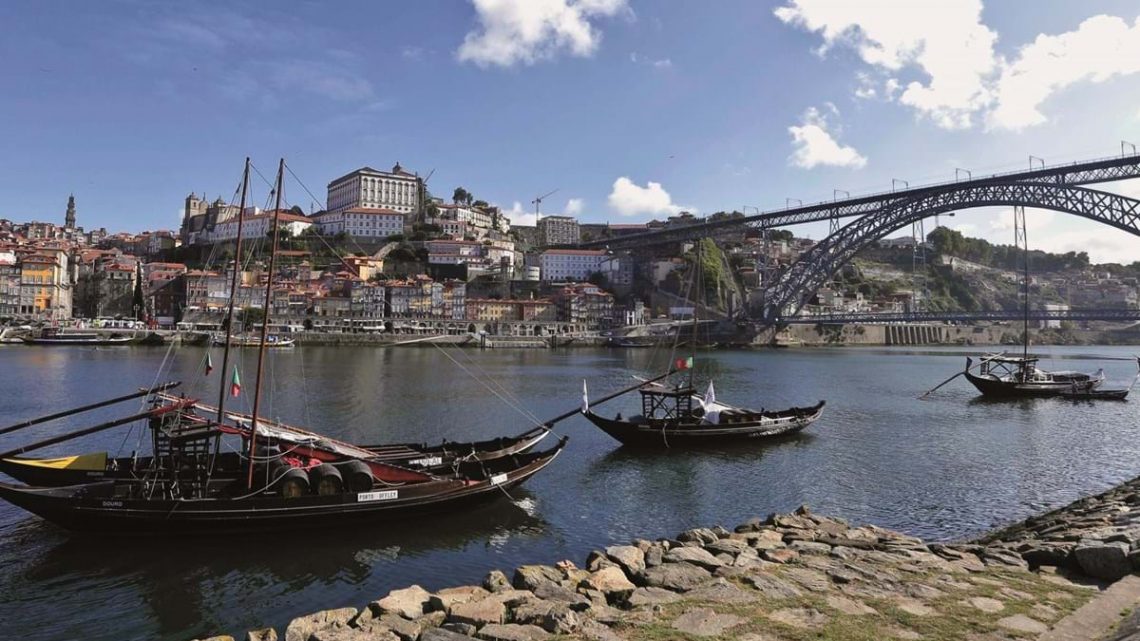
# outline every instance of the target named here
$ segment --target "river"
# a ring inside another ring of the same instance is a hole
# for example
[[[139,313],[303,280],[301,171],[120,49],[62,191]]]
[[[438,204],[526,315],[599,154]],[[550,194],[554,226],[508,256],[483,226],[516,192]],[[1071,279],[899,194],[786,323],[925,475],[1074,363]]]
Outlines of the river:
[[[579,416],[558,425],[557,432],[572,437],[566,450],[551,466],[509,497],[461,515],[359,528],[222,538],[92,539],[71,535],[5,503],[0,505],[0,615],[6,637],[25,639],[186,639],[287,623],[291,618],[320,609],[363,605],[396,587],[418,583],[429,589],[479,581],[490,569],[570,559],[580,563],[591,549],[636,538],[671,536],[688,527],[739,522],[806,503],[817,511],[937,539],[962,538],[1140,475],[1139,401],[1094,404],[1053,399],[984,403],[962,378],[921,402],[915,397],[962,368],[967,349],[846,348],[715,352],[698,356],[697,387],[713,376],[719,401],[775,409],[827,399],[824,417],[798,437],[767,444],[701,452],[630,453]],[[667,355],[650,350],[469,350],[311,347],[272,352],[267,363],[267,415],[355,442],[468,440],[522,432],[530,426],[524,412],[547,418],[579,405],[584,377],[595,397],[664,366]],[[151,385],[165,360],[170,378],[186,381],[186,392],[216,401],[219,370],[203,385],[201,348],[110,348],[4,346],[0,348],[0,426]],[[1044,369],[1106,370],[1111,383],[1129,384],[1136,371],[1129,347],[1042,348]],[[45,449],[43,455],[102,449],[127,453],[138,446],[138,431],[117,430]],[[110,409],[0,437],[4,449],[121,414]],[[598,408],[604,414],[638,412],[635,395]],[[516,411],[489,390],[488,377],[506,389],[525,411]],[[254,351],[243,351],[246,393],[253,387]]]

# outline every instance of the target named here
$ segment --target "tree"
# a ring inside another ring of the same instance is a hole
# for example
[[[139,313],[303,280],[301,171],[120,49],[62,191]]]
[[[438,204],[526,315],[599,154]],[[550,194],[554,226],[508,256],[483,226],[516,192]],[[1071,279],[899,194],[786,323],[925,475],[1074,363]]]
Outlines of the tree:
[[[295,205],[290,208],[289,213],[300,216],[305,216],[305,211],[299,205]]]
[[[459,204],[460,203],[467,202],[471,196],[467,190],[460,186],[461,187],[456,187],[453,193],[453,203]]]
[[[133,306],[135,313],[135,320],[139,320],[139,315],[144,312],[144,299],[142,287],[142,281],[141,274],[136,272],[135,285],[133,297]]]
[[[475,200],[472,204],[472,206],[483,208],[489,207],[489,203],[487,201],[481,200]]]

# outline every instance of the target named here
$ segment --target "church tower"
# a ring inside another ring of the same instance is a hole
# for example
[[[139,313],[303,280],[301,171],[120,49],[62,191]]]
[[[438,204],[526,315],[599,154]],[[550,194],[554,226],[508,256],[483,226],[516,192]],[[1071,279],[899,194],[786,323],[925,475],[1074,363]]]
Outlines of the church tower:
[[[69,196],[65,218],[65,228],[70,229],[76,229],[76,218],[75,199],[73,194]]]

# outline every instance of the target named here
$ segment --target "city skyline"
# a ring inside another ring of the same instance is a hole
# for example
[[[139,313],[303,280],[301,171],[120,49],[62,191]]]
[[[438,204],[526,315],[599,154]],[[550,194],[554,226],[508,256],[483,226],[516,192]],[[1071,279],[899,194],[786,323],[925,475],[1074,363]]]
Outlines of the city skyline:
[[[243,156],[252,155],[264,171],[282,155],[319,200],[329,180],[362,166],[387,167],[397,162],[431,179],[429,189],[447,200],[457,185],[503,208],[516,223],[533,217],[532,198],[557,188],[542,212],[574,214],[584,222],[638,222],[688,209],[700,213],[831,199],[835,189],[856,193],[889,190],[895,178],[914,184],[952,179],[958,167],[977,174],[1026,167],[1031,154],[1051,163],[1131,151],[1120,142],[1140,140],[1140,12],[1125,2],[1103,2],[1093,8],[1054,2],[1028,16],[996,2],[914,3],[888,11],[848,12],[839,4],[801,0],[765,3],[727,2],[705,7],[610,0],[521,3],[481,1],[389,6],[299,4],[286,13],[264,4],[202,4],[193,11],[129,2],[80,7],[47,21],[49,8],[30,3],[6,4],[0,15],[11,24],[52,25],[19,30],[0,44],[11,98],[0,105],[4,135],[19,152],[0,161],[0,185],[6,196],[0,217],[62,221],[68,193],[76,194],[79,226],[117,230],[177,229],[187,191],[228,199],[237,183]],[[1086,250],[1096,261],[1123,260],[1140,252],[1140,242],[1126,234],[1046,211],[1030,215],[1030,245],[1050,251]],[[961,213],[950,226],[996,242],[1012,242],[1007,215]],[[310,196],[294,184],[285,194],[308,212]],[[795,234],[821,238],[826,225],[793,228]],[[1140,197],[1140,187],[1124,185],[1124,192]]]

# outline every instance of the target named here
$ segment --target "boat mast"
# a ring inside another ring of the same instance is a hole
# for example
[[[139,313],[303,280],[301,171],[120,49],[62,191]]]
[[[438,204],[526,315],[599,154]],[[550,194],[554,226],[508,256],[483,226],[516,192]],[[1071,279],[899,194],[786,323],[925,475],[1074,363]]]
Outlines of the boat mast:
[[[693,321],[691,333],[691,353],[694,366],[689,368],[689,378],[688,385],[690,389],[693,389],[695,364],[697,352],[697,331],[698,327],[697,316],[697,311],[699,303],[698,297],[701,293],[701,274],[703,270],[703,266],[701,262],[701,247],[704,239],[699,239],[696,244],[696,259],[695,264],[696,270],[694,274],[694,291],[692,292],[693,304]]]
[[[255,384],[249,444],[249,460],[247,482],[252,490],[255,462],[255,447],[260,404],[260,394],[263,374],[264,358],[266,347],[268,326],[271,316],[271,311],[275,264],[279,231],[278,226],[282,197],[284,162],[283,157],[280,161],[275,190],[275,204],[272,222],[272,247],[269,261],[263,319],[258,350],[258,363]]]
[[[244,213],[246,204],[250,165],[250,158],[246,156],[242,183],[237,225],[237,238],[235,244],[235,254],[231,279],[231,290],[226,318],[226,331],[221,370],[217,419],[219,425],[223,423],[225,401],[227,396],[226,389],[226,377],[228,373],[228,368],[233,327],[235,300],[239,285],[239,276],[241,268],[242,237]]]
[[[1028,331],[1029,309],[1029,258],[1024,207],[1014,206],[1015,248],[1019,243],[1024,252],[1023,261],[1023,282],[1024,292],[1023,315],[1023,358],[1028,359],[1029,335]],[[1027,362],[1022,365],[1023,378],[1027,375]]]

